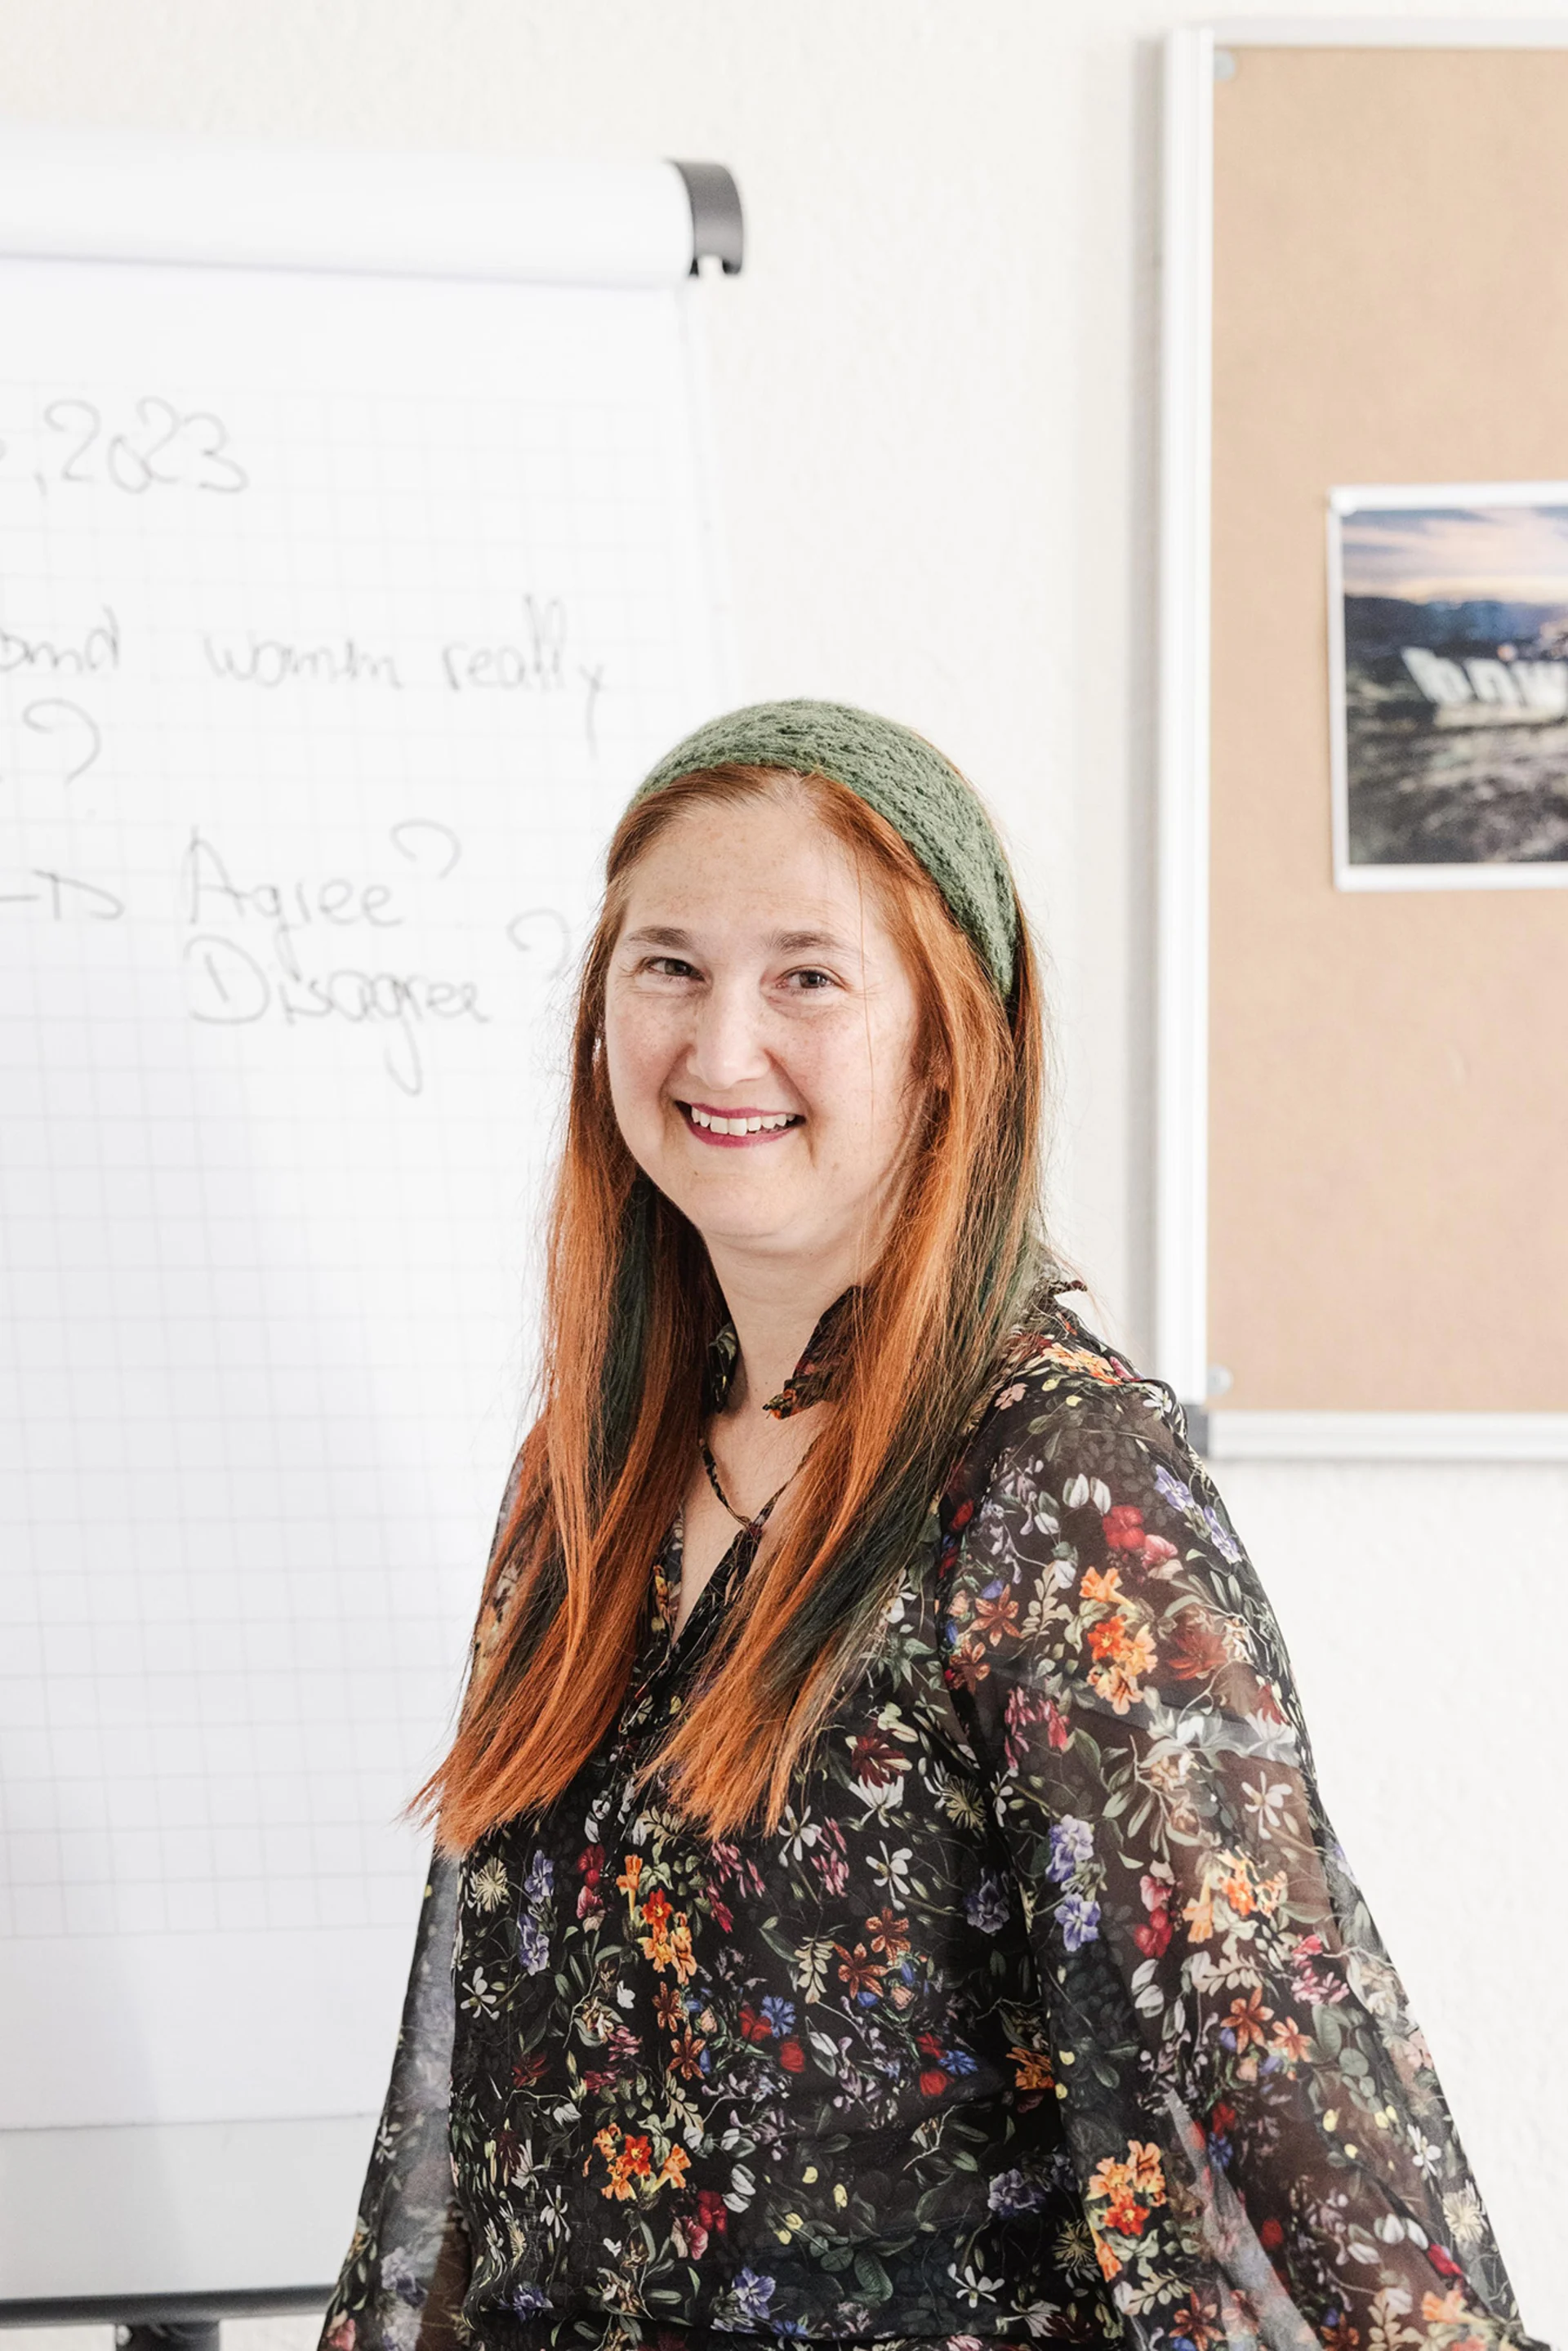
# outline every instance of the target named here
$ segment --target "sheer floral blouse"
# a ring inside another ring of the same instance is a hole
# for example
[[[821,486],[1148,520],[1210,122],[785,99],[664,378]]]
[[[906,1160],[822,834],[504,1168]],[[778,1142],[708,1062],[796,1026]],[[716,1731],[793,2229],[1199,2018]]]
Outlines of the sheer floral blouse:
[[[709,1845],[632,1779],[681,1698],[756,1546],[743,1530],[674,1640],[680,1521],[651,1565],[645,1639],[617,1727],[547,1815],[516,1819],[430,1876],[395,2065],[351,2246],[325,2324],[328,2351],[432,2351],[453,2337],[497,2351],[786,2339],[980,2350],[1036,2340],[1301,2351],[1472,2351],[1528,2339],[1423,2038],[1319,1800],[1307,1739],[1276,1620],[1169,1395],[1091,1335],[1053,1293],[1016,1329],[887,1616],[879,1652],[799,1775],[780,1826]],[[831,1388],[831,1308],[773,1411],[784,1413]],[[732,1330],[715,1341],[712,1384],[721,1393],[735,1353]]]

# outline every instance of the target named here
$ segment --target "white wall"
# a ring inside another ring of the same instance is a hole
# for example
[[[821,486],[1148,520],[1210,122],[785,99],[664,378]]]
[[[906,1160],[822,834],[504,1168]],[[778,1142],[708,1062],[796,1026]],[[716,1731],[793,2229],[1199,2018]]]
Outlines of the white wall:
[[[825,693],[886,708],[923,728],[963,763],[1000,810],[1056,970],[1064,1080],[1059,1126],[1061,1227],[1121,1337],[1144,1344],[1148,1291],[1152,593],[1157,36],[1202,11],[1123,0],[0,0],[0,113],[36,120],[160,126],[336,144],[614,151],[724,159],[737,172],[749,216],[747,273],[710,295],[716,400],[746,694]],[[1568,2166],[1557,2117],[1568,2107],[1568,2032],[1558,1980],[1567,1876],[1553,1708],[1568,1625],[1560,1566],[1568,1542],[1568,1472],[1542,1469],[1247,1467],[1226,1486],[1292,1639],[1329,1803],[1424,2020],[1534,2332],[1568,2338]],[[1251,4],[1250,14],[1345,17],[1364,8]],[[1476,1235],[1476,1308],[1485,1311],[1486,1235]],[[271,2331],[267,2351],[308,2340],[298,2322]]]

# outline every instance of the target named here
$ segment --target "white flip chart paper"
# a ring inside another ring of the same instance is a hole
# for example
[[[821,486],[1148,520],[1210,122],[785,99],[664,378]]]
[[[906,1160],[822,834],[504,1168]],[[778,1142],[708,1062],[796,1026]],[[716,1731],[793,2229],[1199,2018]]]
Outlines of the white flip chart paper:
[[[557,1134],[564,991],[596,892],[602,845],[636,776],[724,695],[683,294],[40,259],[0,263],[0,1245],[5,1298],[0,1361],[0,1748],[5,1865],[0,1901],[0,2129],[193,2123],[361,2114],[380,2103],[418,1897],[423,1839],[396,1820],[446,1729],[524,1384],[540,1181]]]

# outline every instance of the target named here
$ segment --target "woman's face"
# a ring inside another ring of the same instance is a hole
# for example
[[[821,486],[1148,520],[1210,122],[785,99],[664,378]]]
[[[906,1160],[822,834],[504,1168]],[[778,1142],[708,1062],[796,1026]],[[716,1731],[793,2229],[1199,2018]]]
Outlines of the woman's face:
[[[919,1109],[910,1081],[918,1016],[913,977],[884,925],[875,889],[861,885],[848,852],[815,813],[804,790],[783,786],[777,796],[730,806],[698,804],[676,816],[636,865],[608,977],[604,1038],[612,1102],[623,1138],[639,1165],[706,1238],[723,1279],[724,1261],[751,1255],[820,1266],[848,1283],[874,1263],[895,1164]]]

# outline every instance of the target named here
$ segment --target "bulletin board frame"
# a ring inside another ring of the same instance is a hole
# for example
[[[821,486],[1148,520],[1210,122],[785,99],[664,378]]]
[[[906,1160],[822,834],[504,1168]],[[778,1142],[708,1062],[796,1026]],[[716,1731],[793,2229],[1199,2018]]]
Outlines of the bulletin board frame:
[[[1561,20],[1223,20],[1171,33],[1165,43],[1160,413],[1159,673],[1156,722],[1158,908],[1155,1013],[1155,1353],[1159,1371],[1186,1402],[1208,1451],[1219,1458],[1568,1460],[1568,1410],[1230,1409],[1224,1402],[1225,1374],[1215,1372],[1211,1334],[1211,914],[1214,551],[1215,97],[1217,79],[1234,69],[1230,48],[1479,50],[1568,49],[1568,26]]]

